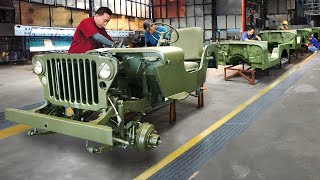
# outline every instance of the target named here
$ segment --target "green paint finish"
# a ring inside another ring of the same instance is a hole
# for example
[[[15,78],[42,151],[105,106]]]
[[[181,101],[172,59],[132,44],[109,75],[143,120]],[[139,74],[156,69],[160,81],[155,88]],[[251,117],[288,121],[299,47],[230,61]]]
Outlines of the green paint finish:
[[[155,68],[156,76],[157,81],[160,87],[162,94],[166,97],[170,97],[168,96],[175,97],[172,95],[178,94],[182,92],[186,92],[190,93],[203,85],[205,81],[208,64],[209,58],[213,56],[212,45],[208,45],[205,47],[200,61],[194,63],[199,63],[198,68],[195,68],[195,70],[187,72],[185,69],[185,63],[189,64],[191,62],[177,61],[170,61],[166,64],[160,65]]]
[[[289,58],[290,48],[290,44],[280,44],[269,53],[268,50],[268,42],[264,41],[224,41],[219,44],[215,44],[217,51],[219,64],[224,65],[236,65],[242,62],[249,64],[253,69],[258,68],[264,70],[276,65],[280,64],[282,56],[285,56]]]
[[[203,32],[202,28],[198,27],[194,27],[190,28],[178,29],[177,32],[178,32],[180,37],[189,37],[187,38],[182,38],[180,39],[176,42],[171,45],[174,46],[182,48],[184,52],[184,59],[187,61],[196,61],[201,59],[202,58],[203,50],[202,45],[203,47]],[[173,39],[177,39],[177,35],[174,31],[171,38]]]

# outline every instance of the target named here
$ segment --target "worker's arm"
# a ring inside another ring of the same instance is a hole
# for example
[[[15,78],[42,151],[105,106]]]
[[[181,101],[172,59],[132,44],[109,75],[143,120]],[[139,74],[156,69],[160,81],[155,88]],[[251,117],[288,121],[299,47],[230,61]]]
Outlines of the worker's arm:
[[[147,47],[151,47],[152,45],[150,40],[151,36],[149,32],[144,32],[145,42],[145,46]]]
[[[146,46],[149,47],[153,46],[152,45],[151,42],[146,42]]]
[[[260,41],[261,41],[261,38],[257,35],[256,34],[255,38]]]
[[[113,42],[111,41],[107,38],[101,34],[99,33],[97,33],[93,35],[92,34],[91,38],[98,42],[99,42],[108,46],[108,47],[112,47],[113,46]]]

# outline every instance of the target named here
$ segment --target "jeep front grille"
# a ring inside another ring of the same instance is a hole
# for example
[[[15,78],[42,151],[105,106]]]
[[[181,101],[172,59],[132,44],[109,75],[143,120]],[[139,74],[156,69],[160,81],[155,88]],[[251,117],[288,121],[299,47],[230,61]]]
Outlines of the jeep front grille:
[[[84,59],[86,60],[78,59],[55,59],[47,60],[48,83],[49,89],[49,93],[50,97],[60,101],[65,101],[75,103],[80,103],[90,105],[97,104],[99,103],[98,96],[97,73],[96,62],[92,60]]]

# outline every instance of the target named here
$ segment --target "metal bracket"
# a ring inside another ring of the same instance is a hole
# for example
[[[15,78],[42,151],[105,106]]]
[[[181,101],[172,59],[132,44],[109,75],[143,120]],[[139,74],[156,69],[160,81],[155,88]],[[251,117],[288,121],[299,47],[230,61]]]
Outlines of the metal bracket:
[[[97,147],[89,146],[89,141],[86,141],[86,149],[91,153],[98,153],[96,154],[100,153],[99,154],[106,151],[112,150],[112,146],[108,145],[100,146],[102,147]]]
[[[55,132],[43,130],[39,131],[37,128],[33,128],[35,129],[30,130],[27,132],[29,136],[35,136],[46,135],[55,134]]]

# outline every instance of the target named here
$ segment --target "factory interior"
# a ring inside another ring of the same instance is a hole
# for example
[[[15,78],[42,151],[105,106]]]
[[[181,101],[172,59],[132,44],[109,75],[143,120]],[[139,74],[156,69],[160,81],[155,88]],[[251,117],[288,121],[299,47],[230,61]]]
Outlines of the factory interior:
[[[0,0],[0,180],[107,180],[148,179],[171,180],[176,179],[199,180],[320,180],[320,89],[320,55],[318,51],[320,38],[320,0],[22,0]]]

